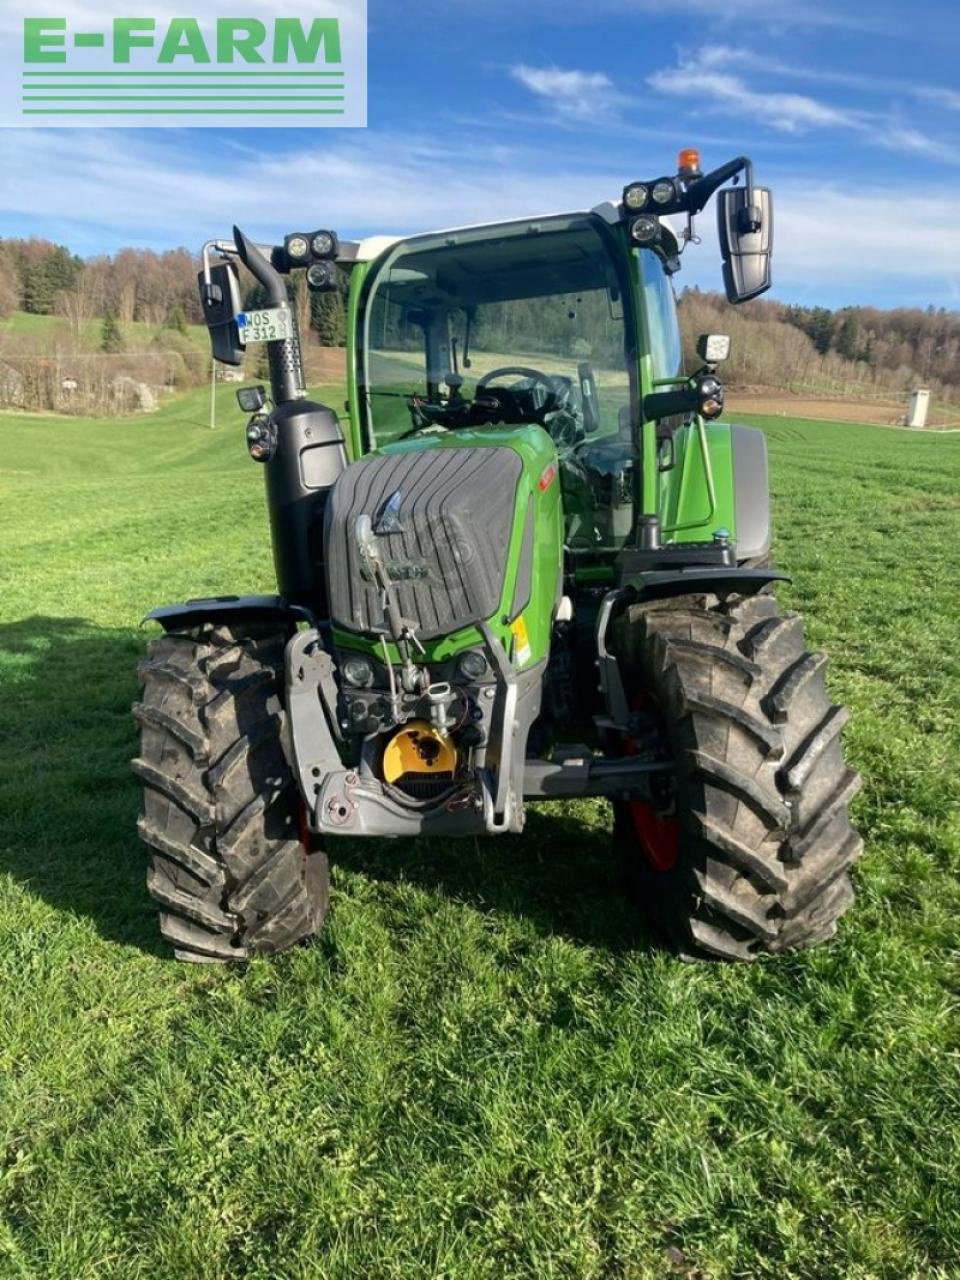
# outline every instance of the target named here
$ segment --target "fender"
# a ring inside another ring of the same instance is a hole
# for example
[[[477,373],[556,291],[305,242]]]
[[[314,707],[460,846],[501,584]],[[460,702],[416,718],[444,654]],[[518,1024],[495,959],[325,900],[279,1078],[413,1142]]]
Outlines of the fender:
[[[307,621],[316,626],[317,621],[307,608],[291,605],[280,595],[252,595],[248,596],[225,596],[195,599],[182,603],[166,605],[151,610],[143,619],[141,625],[149,621],[158,622],[166,632],[187,625],[196,625],[204,623],[223,624],[239,621],[276,621],[293,629],[298,621]]]
[[[755,594],[768,584],[778,581],[792,581],[789,575],[774,569],[755,569],[720,565],[713,567],[698,567],[644,571],[630,578],[624,585],[624,591],[636,599],[648,599],[680,595],[692,592]]]

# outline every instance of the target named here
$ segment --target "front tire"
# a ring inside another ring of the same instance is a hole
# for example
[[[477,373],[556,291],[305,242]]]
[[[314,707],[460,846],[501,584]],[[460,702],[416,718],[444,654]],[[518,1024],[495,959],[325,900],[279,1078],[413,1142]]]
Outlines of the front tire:
[[[862,853],[862,840],[851,825],[847,806],[859,788],[859,776],[844,763],[839,735],[848,713],[830,702],[824,683],[825,654],[806,652],[800,616],[780,613],[775,598],[767,593],[725,601],[709,596],[692,596],[632,606],[619,620],[614,639],[634,705],[653,706],[676,769],[674,811],[665,818],[673,827],[673,846],[651,822],[650,813],[623,801],[615,805],[615,836],[625,855],[630,883],[647,915],[675,949],[688,957],[750,961],[762,954],[795,950],[831,937],[854,897],[848,870]]]
[[[202,626],[169,633],[153,641],[139,669],[143,695],[133,712],[141,730],[141,752],[131,765],[141,783],[142,801],[138,832],[151,851],[148,890],[161,907],[160,928],[179,959],[197,962],[240,961],[259,953],[277,952],[320,931],[330,898],[327,856],[309,840],[301,842],[297,789],[282,749],[283,711],[281,700],[285,636],[266,625],[244,626]]]

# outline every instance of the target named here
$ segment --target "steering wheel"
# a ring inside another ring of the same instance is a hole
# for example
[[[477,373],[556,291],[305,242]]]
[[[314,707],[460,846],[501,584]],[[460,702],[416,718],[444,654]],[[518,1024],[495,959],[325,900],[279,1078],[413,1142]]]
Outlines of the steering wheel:
[[[552,376],[530,367],[517,365],[500,367],[490,371],[477,381],[476,388],[478,392],[487,389],[492,381],[501,377],[512,376],[532,381],[541,386],[551,395],[557,395],[557,382]]]

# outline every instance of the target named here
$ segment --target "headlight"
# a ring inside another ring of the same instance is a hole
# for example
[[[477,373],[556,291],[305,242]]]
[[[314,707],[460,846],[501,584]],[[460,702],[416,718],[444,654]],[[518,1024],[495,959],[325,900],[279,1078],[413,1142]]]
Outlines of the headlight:
[[[277,438],[275,428],[268,418],[261,416],[256,416],[248,424],[246,430],[246,441],[249,454],[255,461],[263,463],[269,462],[276,452],[277,444]]]
[[[306,235],[297,233],[286,237],[284,246],[287,257],[295,264],[300,265],[308,260],[310,256],[310,241]]]
[[[626,208],[632,212],[638,212],[646,206],[649,198],[649,189],[645,184],[636,183],[624,188],[623,201]]]
[[[630,234],[633,240],[640,244],[652,244],[659,240],[661,232],[660,224],[656,217],[649,215],[640,215],[631,223]]]
[[[311,251],[316,258],[328,258],[335,254],[337,247],[337,241],[334,233],[327,231],[318,231],[311,237]]]
[[[460,656],[457,664],[460,675],[464,678],[471,681],[477,681],[487,674],[487,663],[482,653],[472,650],[468,650]]]
[[[341,670],[344,680],[350,685],[357,688],[364,688],[372,684],[374,676],[372,664],[365,657],[352,657],[345,660],[342,665]]]
[[[653,186],[652,193],[652,198],[654,203],[660,205],[664,205],[672,203],[677,197],[677,192],[674,183],[668,179],[662,179]]]

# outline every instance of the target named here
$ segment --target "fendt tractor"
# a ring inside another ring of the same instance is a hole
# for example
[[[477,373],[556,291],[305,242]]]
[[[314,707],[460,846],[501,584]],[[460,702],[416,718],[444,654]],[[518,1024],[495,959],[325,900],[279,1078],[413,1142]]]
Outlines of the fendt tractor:
[[[271,384],[240,389],[248,452],[264,472],[278,594],[197,599],[151,612],[162,629],[141,667],[140,835],[152,851],[148,888],[161,907],[161,930],[182,960],[227,961],[280,950],[319,932],[329,905],[327,837],[480,837],[522,832],[529,804],[567,797],[606,797],[612,811],[611,848],[624,856],[625,883],[666,943],[686,957],[747,960],[829,939],[853,897],[849,873],[863,846],[847,815],[859,778],[843,761],[840,736],[847,715],[826,694],[823,654],[805,650],[801,618],[776,604],[765,437],[759,430],[717,422],[725,399],[717,368],[729,351],[725,334],[701,336],[698,368],[684,368],[672,279],[695,232],[694,219],[716,195],[724,281],[729,302],[742,303],[769,288],[773,202],[743,156],[703,174],[696,151],[681,152],[677,174],[628,184],[619,200],[589,209],[419,235],[344,241],[331,230],[288,234],[279,246],[258,245],[239,230],[205,245],[199,285],[215,360],[239,367],[250,344],[265,343]],[[332,291],[349,274],[346,417],[307,398],[290,276],[303,269],[310,289]]]

